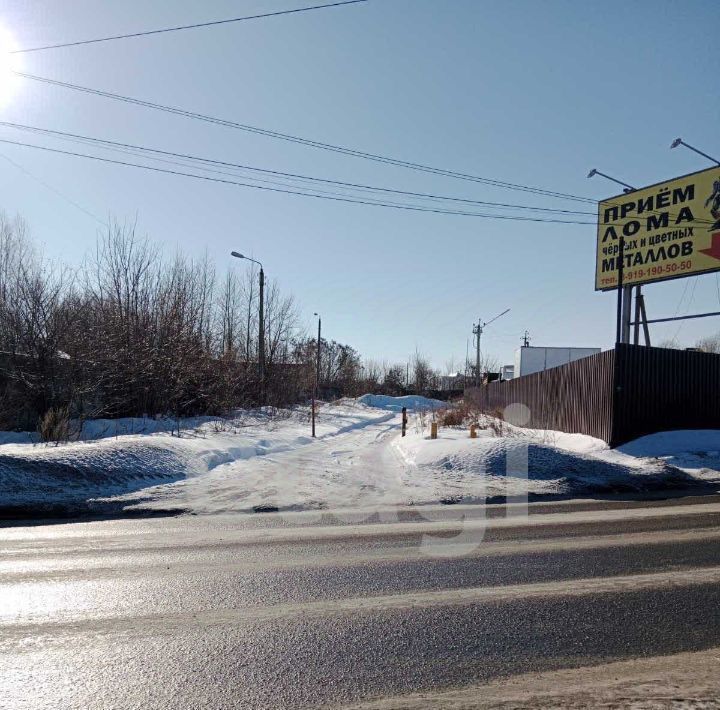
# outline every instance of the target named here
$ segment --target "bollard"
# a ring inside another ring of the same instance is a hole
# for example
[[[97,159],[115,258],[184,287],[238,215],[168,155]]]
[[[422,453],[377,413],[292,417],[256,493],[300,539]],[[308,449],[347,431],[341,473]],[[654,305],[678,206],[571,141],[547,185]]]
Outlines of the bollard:
[[[470,427],[470,438],[474,439],[477,438],[477,425],[473,423]]]
[[[408,418],[407,415],[407,408],[403,406],[402,411],[402,437],[406,436],[406,430]]]
[[[438,426],[437,422],[432,422],[431,425],[431,439],[437,439],[438,427]]]

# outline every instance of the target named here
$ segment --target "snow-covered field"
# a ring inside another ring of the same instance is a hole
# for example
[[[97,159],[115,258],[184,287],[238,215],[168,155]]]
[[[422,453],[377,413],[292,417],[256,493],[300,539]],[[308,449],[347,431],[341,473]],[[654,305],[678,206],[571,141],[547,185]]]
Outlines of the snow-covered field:
[[[442,403],[418,399],[367,396],[320,407],[316,439],[311,438],[307,407],[273,416],[266,412],[242,413],[232,422],[207,418],[185,421],[179,437],[174,422],[137,419],[91,422],[83,429],[84,440],[56,446],[33,444],[29,435],[0,434],[0,509],[65,510],[72,512],[137,511],[210,513],[316,509],[369,510],[442,502],[472,502],[504,496],[582,496],[720,484],[720,431],[672,432],[645,437],[613,451],[600,441],[583,435],[519,429],[502,424],[501,431],[481,428],[478,439],[470,439],[466,428],[441,428],[438,440],[429,440],[429,417]],[[406,405],[411,412],[408,435],[401,439],[399,410]]]

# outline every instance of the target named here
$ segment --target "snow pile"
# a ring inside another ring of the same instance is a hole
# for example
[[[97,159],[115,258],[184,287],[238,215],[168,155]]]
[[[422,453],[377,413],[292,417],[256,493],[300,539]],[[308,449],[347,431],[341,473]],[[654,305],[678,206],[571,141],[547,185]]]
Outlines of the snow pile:
[[[405,438],[395,439],[394,446],[411,471],[410,477],[423,477],[432,484],[438,499],[447,501],[491,499],[509,496],[575,496],[591,494],[646,492],[655,490],[688,488],[701,483],[720,483],[720,432],[713,432],[717,452],[712,464],[716,467],[697,470],[681,464],[688,462],[687,455],[662,456],[672,441],[678,449],[687,449],[687,443],[697,439],[697,432],[678,432],[652,435],[613,452],[603,441],[585,435],[505,427],[504,433],[498,437],[488,430],[479,430],[477,439],[470,439],[468,428],[441,428],[438,440],[431,440],[424,432],[411,430]],[[712,454],[702,454],[708,467]],[[700,437],[705,445],[708,439]]]
[[[686,430],[657,433],[639,438],[618,448],[617,451],[632,456],[646,457],[650,456],[663,458],[683,468],[702,468],[707,464],[709,468],[717,469],[720,464],[720,430]]]
[[[406,407],[408,411],[427,411],[445,408],[449,406],[447,402],[418,395],[409,395],[396,397],[385,395],[365,394],[357,399],[358,402],[367,406],[395,412],[401,412],[403,407]]]
[[[227,464],[297,449],[312,443],[392,418],[392,414],[382,414],[366,407],[345,405],[320,408],[317,420],[317,441],[310,437],[309,410],[303,409],[285,413],[280,417],[269,417],[264,412],[244,413],[242,418],[230,421],[207,418],[184,420],[180,438],[176,433],[177,422],[170,420],[99,420],[87,423],[83,429],[85,440],[56,446],[26,443],[4,443],[0,448],[0,509],[99,511],[118,507],[110,497],[127,501],[144,494],[138,492],[202,477],[217,468]],[[1,433],[0,442],[31,440],[30,435]],[[115,432],[123,431],[145,432],[115,436]],[[243,482],[234,481],[235,489]]]

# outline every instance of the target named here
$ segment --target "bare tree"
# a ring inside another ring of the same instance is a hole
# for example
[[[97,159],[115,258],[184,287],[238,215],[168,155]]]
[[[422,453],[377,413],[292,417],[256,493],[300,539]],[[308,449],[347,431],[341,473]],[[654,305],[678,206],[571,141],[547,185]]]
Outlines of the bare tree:
[[[695,347],[704,352],[720,354],[720,333],[700,339],[696,342]]]
[[[405,385],[405,374],[406,372],[404,364],[396,364],[389,367],[383,379],[383,389],[384,393],[395,396],[404,394],[406,390]]]
[[[78,273],[43,261],[32,247],[23,222],[0,215],[0,426],[25,426],[40,419],[47,424],[61,411],[72,417],[165,414],[179,417],[191,414],[216,413],[258,402],[258,305],[257,272],[253,266],[243,273],[233,269],[218,278],[206,253],[196,260],[179,254],[167,259],[146,237],[138,235],[135,223],[112,222]],[[275,281],[266,288],[265,309],[266,390],[274,404],[289,404],[309,394],[314,380],[316,343],[300,334],[298,310],[293,297],[283,294]],[[360,376],[359,355],[348,345],[323,341],[322,378],[325,384],[342,392],[354,391]]]
[[[417,393],[421,393],[433,388],[437,388],[438,382],[438,374],[432,367],[428,359],[416,350],[412,358],[412,366],[414,387]]]

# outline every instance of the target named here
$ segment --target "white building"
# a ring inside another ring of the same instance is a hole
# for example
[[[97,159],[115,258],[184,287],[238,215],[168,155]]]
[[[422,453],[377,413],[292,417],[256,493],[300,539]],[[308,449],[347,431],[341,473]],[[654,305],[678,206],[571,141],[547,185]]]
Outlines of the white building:
[[[553,347],[545,347],[523,346],[517,350],[515,356],[514,377],[517,377],[539,372],[587,357],[601,352],[601,348]]]
[[[510,364],[508,365],[503,365],[500,369],[500,379],[504,381],[508,380],[513,379],[514,375],[514,365]]]

